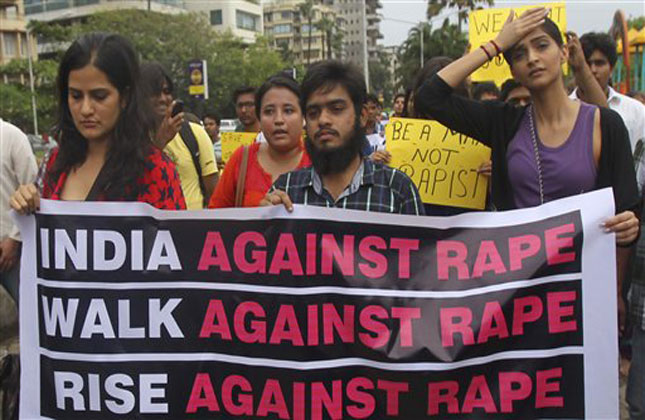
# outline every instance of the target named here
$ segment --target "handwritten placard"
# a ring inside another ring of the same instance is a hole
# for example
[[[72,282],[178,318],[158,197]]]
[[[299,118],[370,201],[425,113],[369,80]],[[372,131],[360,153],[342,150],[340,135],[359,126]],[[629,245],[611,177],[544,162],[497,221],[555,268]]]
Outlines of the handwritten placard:
[[[254,142],[257,136],[257,133],[248,132],[227,132],[221,133],[222,151],[222,161],[227,162],[235,151],[235,150],[241,146],[250,145]]]
[[[469,42],[472,49],[477,48],[495,38],[502,28],[511,11],[514,10],[517,17],[526,11],[533,8],[542,6],[550,9],[549,16],[559,27],[564,37],[567,25],[566,20],[566,10],[565,3],[544,3],[546,4],[529,5],[516,8],[493,8],[477,10],[470,13],[469,18]],[[499,86],[506,80],[512,77],[509,67],[501,54],[489,62],[486,63],[473,73],[471,77],[473,81],[493,81]],[[566,66],[562,69],[566,72]]]
[[[396,119],[390,121],[386,128],[386,148],[393,155],[390,165],[406,173],[416,185],[425,203],[476,209],[484,209],[488,187],[488,178],[477,171],[481,165],[490,159],[492,149],[467,136],[453,131],[435,121],[412,119]]]

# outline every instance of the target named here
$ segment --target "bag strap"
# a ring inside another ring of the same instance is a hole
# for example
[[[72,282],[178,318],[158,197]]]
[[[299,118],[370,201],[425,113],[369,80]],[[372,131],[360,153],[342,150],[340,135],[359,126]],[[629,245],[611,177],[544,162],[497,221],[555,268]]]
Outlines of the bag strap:
[[[201,164],[200,163],[200,153],[198,143],[196,138],[190,126],[189,122],[184,122],[181,127],[180,132],[180,136],[182,140],[189,150],[194,165],[197,173],[198,178],[201,191],[205,202],[206,202],[211,198],[205,196],[205,186],[203,185]]]
[[[248,166],[249,150],[249,146],[243,146],[243,154],[241,164],[239,170],[235,196],[235,207],[243,207],[244,194],[245,190],[244,188],[245,182]]]

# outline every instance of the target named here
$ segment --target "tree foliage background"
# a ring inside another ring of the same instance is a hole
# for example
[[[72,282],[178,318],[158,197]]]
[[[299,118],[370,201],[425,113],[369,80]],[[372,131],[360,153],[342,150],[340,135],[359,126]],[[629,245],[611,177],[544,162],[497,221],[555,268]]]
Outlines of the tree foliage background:
[[[141,60],[155,60],[163,64],[170,74],[175,85],[175,96],[184,100],[193,111],[200,113],[205,109],[215,109],[224,118],[234,118],[234,108],[231,97],[234,89],[242,85],[259,85],[269,76],[283,70],[289,65],[279,52],[270,49],[267,40],[261,37],[253,44],[248,45],[228,34],[220,34],[212,29],[205,15],[197,14],[168,15],[155,12],[138,10],[120,10],[96,13],[82,22],[66,25],[37,22],[32,22],[31,29],[48,48],[45,52],[48,58],[36,61],[34,70],[36,79],[39,126],[43,132],[55,121],[55,77],[57,64],[65,48],[81,34],[94,31],[113,32],[123,35],[131,41]],[[0,85],[0,116],[31,132],[31,100],[28,83],[20,84],[20,75],[28,75],[26,60],[12,62],[0,68],[0,78],[6,75],[10,83]],[[207,61],[210,98],[205,105],[197,103],[188,98],[187,88],[189,80],[187,62],[192,59],[203,59]]]
[[[454,59],[460,57],[466,49],[468,42],[466,33],[460,31],[458,25],[452,24],[446,19],[440,27],[433,29],[432,24],[425,23],[411,29],[408,34],[408,38],[403,43],[399,52],[399,65],[396,76],[398,90],[403,90],[407,88],[414,82],[416,74],[421,69],[420,54],[420,50],[421,34],[423,34],[423,40],[424,62],[433,57],[438,56],[447,56]]]

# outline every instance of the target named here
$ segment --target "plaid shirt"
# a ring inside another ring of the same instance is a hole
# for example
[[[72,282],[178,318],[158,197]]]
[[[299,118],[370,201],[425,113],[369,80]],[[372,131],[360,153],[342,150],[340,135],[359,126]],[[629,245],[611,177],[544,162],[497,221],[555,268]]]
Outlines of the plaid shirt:
[[[335,201],[327,190],[323,187],[321,178],[315,171],[313,167],[305,168],[281,175],[274,183],[271,190],[279,189],[285,191],[289,196],[294,204],[312,205],[389,213],[395,213],[413,215],[424,215],[424,208],[417,189],[409,177],[402,172],[382,164],[375,163],[369,160],[363,160],[349,185]]]

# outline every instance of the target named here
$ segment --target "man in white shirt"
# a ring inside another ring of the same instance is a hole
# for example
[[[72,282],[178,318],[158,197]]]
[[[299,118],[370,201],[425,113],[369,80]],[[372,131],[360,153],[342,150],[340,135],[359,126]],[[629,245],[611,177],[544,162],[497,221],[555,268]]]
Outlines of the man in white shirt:
[[[19,259],[20,241],[19,234],[9,214],[11,197],[19,185],[29,184],[35,181],[37,173],[36,161],[27,137],[22,131],[13,125],[0,119],[0,282],[7,290],[14,300],[18,302]]]
[[[645,141],[645,106],[638,101],[614,90],[609,84],[610,78],[617,60],[616,42],[607,33],[588,33],[579,38],[587,62],[594,76],[607,96],[607,101],[609,108],[614,110],[620,114],[628,130],[633,153],[639,140]],[[577,89],[571,94],[584,101],[584,93]]]

